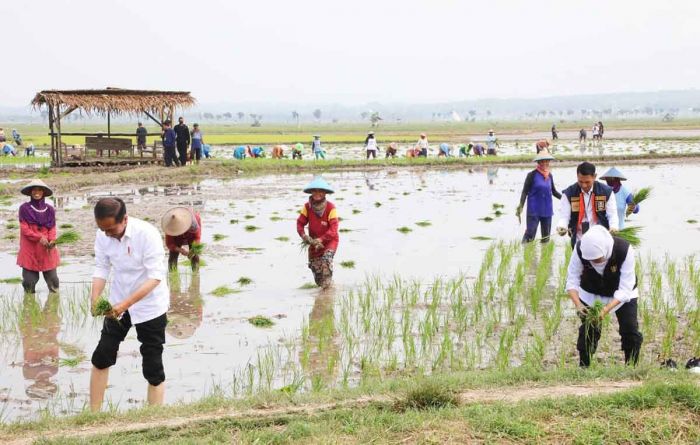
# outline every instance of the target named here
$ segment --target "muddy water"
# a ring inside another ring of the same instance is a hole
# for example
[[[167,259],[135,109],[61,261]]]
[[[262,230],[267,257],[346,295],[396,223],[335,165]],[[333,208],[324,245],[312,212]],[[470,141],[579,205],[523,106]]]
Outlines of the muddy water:
[[[171,309],[164,358],[167,376],[167,403],[196,399],[217,389],[228,392],[239,371],[259,359],[267,344],[296,343],[305,320],[319,337],[327,327],[323,320],[333,316],[332,294],[319,297],[319,290],[299,288],[312,280],[298,245],[295,217],[306,196],[299,191],[310,180],[310,175],[286,175],[229,180],[213,178],[194,185],[174,184],[139,188],[118,186],[111,193],[125,198],[131,215],[155,221],[171,205],[193,206],[203,214],[206,265],[194,276],[183,263],[171,284]],[[325,176],[338,192],[332,196],[342,218],[341,242],[335,261],[336,294],[341,294],[370,275],[414,277],[425,281],[437,276],[476,275],[488,242],[472,239],[481,236],[510,240],[521,238],[523,229],[513,214],[527,169],[485,168],[468,171],[413,170],[401,169],[367,173],[333,173]],[[91,353],[99,336],[100,323],[87,314],[87,287],[92,269],[91,246],[95,236],[90,207],[105,191],[90,189],[56,198],[59,224],[72,223],[84,238],[74,246],[62,247],[64,263],[58,271],[62,281],[60,298],[49,297],[42,282],[36,298],[22,296],[20,284],[0,284],[0,414],[4,420],[32,418],[43,408],[61,414],[78,412],[87,401]],[[628,224],[643,226],[643,253],[678,257],[695,253],[700,247],[699,226],[685,221],[700,218],[698,207],[700,164],[682,166],[621,167],[630,179],[630,188],[653,185],[655,199],[648,200]],[[132,331],[120,350],[118,364],[111,370],[108,396],[111,406],[121,410],[144,403],[145,382],[141,376],[139,346]],[[3,239],[0,261],[1,278],[19,277],[20,271],[14,264],[15,240]],[[0,209],[3,237],[17,231],[4,228],[6,222],[15,219],[20,200]],[[575,180],[574,168],[554,169],[555,184],[561,189]],[[255,328],[246,319],[258,314],[270,317],[276,324],[270,329]],[[310,343],[306,350],[311,367],[324,353]],[[210,292],[225,284],[237,292],[218,298]],[[278,362],[303,360],[293,349]],[[494,203],[504,204],[504,216],[494,216]],[[241,277],[250,277],[252,284],[242,287],[235,282]],[[342,261],[355,261],[354,270],[340,267]],[[403,226],[412,230],[405,234],[395,230]],[[415,224],[422,220],[431,223],[424,228]],[[214,242],[214,233],[227,236]],[[559,245],[568,242],[563,238],[555,239]],[[245,226],[257,226],[257,230],[247,231]],[[492,222],[483,221],[484,217],[496,217]]]

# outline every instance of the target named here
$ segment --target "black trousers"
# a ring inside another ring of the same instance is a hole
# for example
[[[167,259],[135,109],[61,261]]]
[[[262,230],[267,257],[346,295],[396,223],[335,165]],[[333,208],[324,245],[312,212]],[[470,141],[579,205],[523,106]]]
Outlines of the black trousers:
[[[170,251],[169,253],[168,264],[169,270],[176,270],[179,256],[179,251]],[[200,260],[198,255],[193,255],[190,259],[191,267],[193,271],[198,270]],[[190,243],[189,247],[191,250],[192,246]]]
[[[25,293],[35,293],[35,289],[40,277],[40,272],[22,268],[22,283]],[[56,293],[59,289],[59,279],[57,273],[57,269],[46,271],[43,272],[44,279],[51,293]]]
[[[187,152],[188,146],[186,145],[182,145],[178,144],[177,146],[177,150],[179,155],[179,160],[180,166],[185,166],[187,163]]]
[[[177,163],[177,157],[175,149],[175,147],[164,147],[164,160],[165,166],[169,167],[173,165],[173,162]]]
[[[141,344],[140,349],[142,357],[142,372],[145,379],[153,386],[157,386],[165,380],[165,376],[162,359],[163,346],[165,342],[165,328],[167,324],[167,317],[165,313],[160,316],[146,322],[135,324],[138,339]],[[127,310],[120,320],[105,317],[99,342],[92,356],[92,364],[99,369],[109,368],[115,364],[120,344],[124,340],[132,325],[129,312]]]
[[[621,337],[621,349],[623,350],[625,358],[625,364],[637,365],[640,350],[643,342],[643,337],[638,328],[637,308],[637,299],[635,298],[619,307],[615,313],[619,324],[619,333]],[[577,348],[579,352],[580,362],[580,366],[585,367],[589,367],[591,358],[595,354],[601,335],[601,330],[600,326],[592,325],[586,325],[582,319],[577,342]]]

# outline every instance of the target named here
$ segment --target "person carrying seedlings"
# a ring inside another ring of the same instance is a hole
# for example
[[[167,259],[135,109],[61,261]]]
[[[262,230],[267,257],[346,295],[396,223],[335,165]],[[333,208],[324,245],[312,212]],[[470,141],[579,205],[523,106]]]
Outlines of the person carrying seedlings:
[[[614,312],[617,317],[622,348],[626,364],[637,365],[643,337],[638,328],[637,309],[638,296],[634,249],[627,241],[613,236],[602,226],[594,226],[584,234],[576,245],[568,266],[566,289],[582,321],[579,331],[577,346],[579,353],[579,363],[581,367],[588,367],[601,335],[601,322],[609,312]]]
[[[184,207],[176,207],[168,210],[163,216],[161,220],[161,224],[165,237],[165,244],[169,251],[168,266],[169,270],[176,270],[179,255],[181,254],[190,260],[193,272],[198,269],[200,260],[198,251],[193,250],[193,244],[201,242],[202,226],[201,218],[200,214]]]
[[[301,160],[302,158],[303,149],[303,145],[302,143],[298,143],[293,146],[292,151],[292,159],[297,159]]]
[[[174,128],[176,135],[176,143],[177,149],[179,156],[179,166],[184,167],[187,163],[187,155],[188,149],[190,145],[191,139],[189,127],[185,123],[184,119],[181,115],[178,120],[178,124]]]
[[[608,186],[612,188],[614,193],[617,206],[619,229],[622,230],[625,224],[625,217],[633,213],[635,214],[639,212],[639,205],[635,204],[634,200],[634,196],[626,187],[622,185],[622,181],[628,180],[617,168],[612,167],[600,178],[605,180]]]
[[[246,158],[246,147],[242,146],[235,147],[233,155],[235,159],[241,160]]]
[[[171,120],[167,120],[163,122],[163,134],[162,134],[164,162],[165,166],[168,167],[178,163],[176,149],[176,140],[177,136],[175,132],[171,127]]]
[[[125,203],[119,198],[110,197],[99,199],[94,208],[94,216],[98,228],[94,244],[95,262],[91,291],[92,310],[95,315],[111,270],[112,278],[108,297],[110,309],[105,316],[99,341],[91,359],[93,365],[90,381],[90,407],[93,412],[100,411],[109,377],[109,368],[116,363],[119,347],[133,324],[136,330],[142,357],[142,374],[148,382],[147,400],[150,405],[162,405],[165,389],[165,375],[162,357],[170,295],[168,290],[166,268],[163,260],[164,252],[162,239],[156,227],[142,220],[128,217]]]
[[[314,138],[311,145],[312,151],[314,154],[316,160],[321,159],[325,159],[325,153],[321,145],[320,135],[314,135],[313,138]]]
[[[199,123],[194,123],[192,131],[190,135],[191,139],[191,147],[190,158],[193,163],[198,164],[201,159],[202,155],[202,148],[204,143],[203,139],[203,135],[199,127]]]
[[[310,194],[308,202],[304,204],[297,220],[297,231],[304,244],[308,245],[309,266],[314,276],[315,283],[322,288],[327,288],[332,284],[333,260],[339,242],[338,227],[339,220],[334,204],[326,200],[326,195],[335,192],[323,178],[317,177],[305,187],[304,192]],[[308,236],[305,232],[305,227],[308,223]]]
[[[487,147],[487,155],[494,155],[498,154],[496,149],[500,146],[494,133],[494,129],[490,129],[492,130],[489,130],[488,135],[486,139]]]
[[[428,155],[429,144],[428,142],[426,133],[421,133],[419,139],[416,144],[414,149],[414,153],[418,156],[423,157],[427,157]]]
[[[526,176],[519,204],[516,211],[516,215],[519,221],[521,220],[521,212],[527,198],[526,229],[522,239],[523,243],[531,242],[535,238],[538,225],[541,231],[541,243],[549,242],[553,210],[552,196],[561,200],[561,194],[556,189],[550,169],[550,162],[555,159],[547,150],[543,150],[534,159],[538,166]]]
[[[576,245],[576,241],[594,225],[601,225],[612,232],[619,231],[619,224],[616,200],[612,188],[597,181],[595,166],[587,161],[577,165],[577,182],[563,190],[558,212],[559,220],[556,227],[559,235],[563,236],[568,233],[571,238],[572,247]]]
[[[370,155],[374,159],[376,159],[378,149],[377,142],[375,138],[374,131],[369,131],[366,138],[365,143],[366,155],[366,159],[370,159]]]
[[[57,273],[57,268],[60,262],[59,253],[55,246],[56,236],[56,227],[55,210],[52,206],[45,202],[45,198],[53,195],[53,191],[41,180],[35,179],[21,189],[21,193],[30,197],[30,201],[22,204],[19,209],[20,241],[17,263],[22,269],[22,285],[26,293],[34,293],[41,272],[51,294],[59,291],[59,279]]]

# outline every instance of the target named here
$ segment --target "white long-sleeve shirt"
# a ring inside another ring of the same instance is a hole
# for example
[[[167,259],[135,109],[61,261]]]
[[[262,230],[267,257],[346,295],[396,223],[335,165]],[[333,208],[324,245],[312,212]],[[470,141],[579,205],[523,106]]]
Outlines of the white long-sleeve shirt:
[[[566,287],[566,291],[573,290],[578,291],[580,299],[585,303],[590,306],[597,300],[601,300],[606,305],[614,298],[621,302],[612,310],[615,311],[625,303],[635,298],[638,298],[638,290],[634,288],[636,282],[635,267],[635,255],[634,248],[630,246],[625,260],[620,267],[620,280],[618,288],[612,297],[601,296],[587,292],[580,287],[581,279],[584,267],[576,251],[573,252],[569,263]],[[602,276],[607,262],[600,264],[591,263],[597,273]]]
[[[165,254],[162,239],[159,232],[152,224],[129,216],[124,234],[120,240],[105,235],[101,230],[97,231],[94,248],[95,252],[95,266],[93,277],[107,280],[112,272],[109,298],[110,304],[115,305],[125,300],[149,279],[161,280],[159,285],[142,299],[128,308],[132,323],[136,324],[148,321],[160,316],[169,309],[169,292],[166,279],[167,272],[164,260]]]
[[[557,228],[561,227],[568,228],[569,223],[571,216],[571,205],[568,197],[562,193],[559,206]],[[615,194],[611,193],[610,197],[606,203],[606,215],[608,219],[609,229],[617,231],[619,228],[619,221]],[[595,203],[593,201],[592,196],[593,186],[588,193],[582,191],[583,195],[583,202],[580,203],[580,206],[585,208],[582,222],[588,222],[592,227],[594,221],[593,216]],[[582,235],[580,231],[577,235],[577,240]]]

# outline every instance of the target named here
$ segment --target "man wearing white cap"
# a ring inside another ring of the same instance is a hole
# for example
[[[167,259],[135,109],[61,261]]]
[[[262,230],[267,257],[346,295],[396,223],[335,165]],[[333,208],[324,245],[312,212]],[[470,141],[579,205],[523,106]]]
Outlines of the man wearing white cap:
[[[181,254],[190,259],[191,266],[193,271],[197,270],[199,266],[199,256],[192,248],[194,243],[200,243],[202,231],[202,224],[200,214],[183,207],[176,207],[169,210],[163,215],[161,223],[163,231],[165,234],[165,244],[169,251],[168,266],[170,270],[176,269],[179,256]]]
[[[600,301],[605,305],[600,316],[602,320],[609,312],[615,312],[618,320],[621,339],[621,346],[625,356],[625,363],[636,365],[643,340],[638,328],[637,311],[638,292],[635,271],[635,257],[633,247],[625,240],[613,237],[603,226],[594,226],[587,231],[576,245],[569,264],[566,289],[578,312],[583,321],[587,311],[596,301]],[[601,334],[600,323],[582,323],[579,329],[577,345],[581,367],[589,367],[591,356],[595,353]]]

